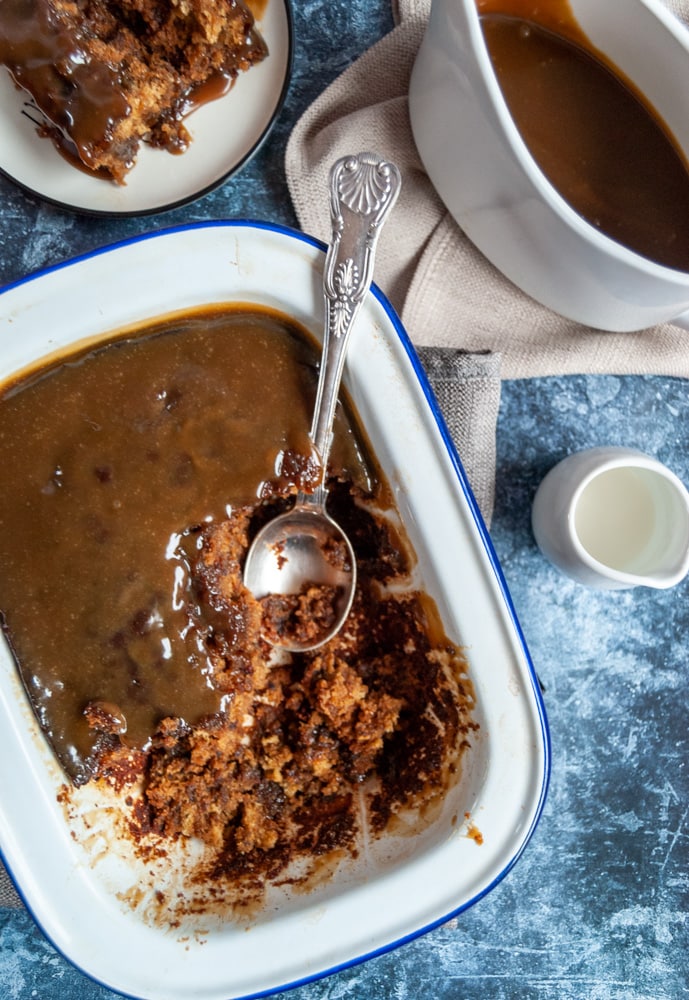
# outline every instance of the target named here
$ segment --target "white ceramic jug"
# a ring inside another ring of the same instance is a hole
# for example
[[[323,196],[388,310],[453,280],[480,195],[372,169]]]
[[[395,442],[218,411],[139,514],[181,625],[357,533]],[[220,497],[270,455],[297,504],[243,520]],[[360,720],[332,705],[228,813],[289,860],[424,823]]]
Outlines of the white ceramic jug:
[[[532,506],[532,526],[537,543],[546,557],[567,575],[588,586],[606,589],[624,589],[640,585],[662,589],[674,586],[684,578],[689,570],[689,493],[678,477],[659,461],[635,449],[609,446],[588,449],[570,455],[551,469],[539,486]]]
[[[409,102],[413,134],[428,175],[448,208],[470,239],[502,272],[529,295],[563,315],[594,327],[617,331],[642,329],[669,319],[689,329],[689,274],[656,264],[607,237],[577,214],[554,188],[536,164],[512,120],[493,71],[474,0],[433,0],[429,23],[412,72]],[[572,13],[590,40],[646,95],[689,159],[689,31],[657,0],[571,0]]]

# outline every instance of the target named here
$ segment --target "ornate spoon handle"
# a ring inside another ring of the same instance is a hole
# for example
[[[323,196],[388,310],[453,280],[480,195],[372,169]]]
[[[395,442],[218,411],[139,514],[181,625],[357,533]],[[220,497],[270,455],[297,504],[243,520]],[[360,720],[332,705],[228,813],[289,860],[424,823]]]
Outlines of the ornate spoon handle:
[[[324,290],[326,317],[320,373],[311,433],[311,440],[320,460],[324,477],[330,450],[335,409],[343,370],[348,339],[363,300],[371,285],[376,245],[380,231],[398,195],[401,184],[400,172],[395,165],[370,152],[340,158],[332,167],[330,177],[332,236],[325,263],[324,276]]]

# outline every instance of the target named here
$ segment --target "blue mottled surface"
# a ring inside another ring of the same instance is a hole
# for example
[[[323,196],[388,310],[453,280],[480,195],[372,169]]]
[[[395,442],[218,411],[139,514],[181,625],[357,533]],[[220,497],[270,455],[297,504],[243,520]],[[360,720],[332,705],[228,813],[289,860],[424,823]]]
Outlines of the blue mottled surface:
[[[678,1000],[689,995],[689,580],[670,591],[595,592],[568,581],[542,559],[533,541],[529,520],[532,497],[544,473],[568,452],[596,444],[626,444],[658,456],[689,484],[689,429],[686,381],[666,378],[622,378],[596,376],[505,382],[498,427],[497,501],[492,534],[544,690],[554,747],[551,791],[540,826],[518,865],[491,894],[455,921],[387,955],[284,995],[296,1000],[475,1000],[651,1000]],[[33,202],[0,177],[0,285],[43,266],[122,237],[184,221],[242,216],[295,224],[282,170],[284,147],[292,125],[325,84],[391,26],[387,0],[300,0],[295,11],[296,34],[295,73],[286,108],[269,141],[241,176],[187,209],[143,220],[84,219]],[[0,999],[5,1000],[105,1000],[115,995],[89,982],[53,951],[24,910],[0,910]]]

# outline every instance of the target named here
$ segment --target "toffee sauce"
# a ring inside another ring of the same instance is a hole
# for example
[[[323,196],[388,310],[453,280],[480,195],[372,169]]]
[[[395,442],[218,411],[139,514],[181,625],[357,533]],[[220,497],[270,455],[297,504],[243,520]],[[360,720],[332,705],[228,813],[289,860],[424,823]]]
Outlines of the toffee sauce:
[[[686,160],[663,122],[628,80],[596,50],[579,27],[566,0],[540,3],[529,0],[476,0],[488,51],[507,106],[533,157],[549,181],[580,215],[608,236],[641,255],[667,267],[689,272],[689,171]]]
[[[142,748],[160,719],[174,715],[191,725],[222,709],[222,695],[211,685],[207,655],[189,621],[190,562],[194,558],[195,528],[224,519],[232,509],[270,495],[270,484],[295,476],[289,457],[310,452],[308,436],[317,377],[317,349],[306,332],[284,316],[252,306],[244,308],[210,308],[167,320],[53,362],[6,385],[0,393],[0,449],[3,455],[3,483],[0,493],[0,616],[35,712],[65,769],[78,783],[89,778],[84,769],[95,742],[84,713],[87,704],[112,716],[127,745]],[[369,491],[376,478],[355,423],[339,405],[330,467]]]

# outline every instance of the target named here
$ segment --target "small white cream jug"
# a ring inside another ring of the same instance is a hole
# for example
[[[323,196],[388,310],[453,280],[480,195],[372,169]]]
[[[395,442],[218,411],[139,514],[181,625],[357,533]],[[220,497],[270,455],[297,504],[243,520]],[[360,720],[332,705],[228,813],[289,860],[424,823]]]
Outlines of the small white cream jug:
[[[689,493],[679,478],[659,461],[635,449],[610,446],[592,448],[572,454],[552,468],[539,485],[532,507],[532,526],[539,549],[556,567],[580,583],[596,588],[621,589],[637,586],[668,588],[680,582],[689,570]]]

